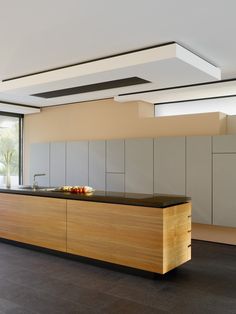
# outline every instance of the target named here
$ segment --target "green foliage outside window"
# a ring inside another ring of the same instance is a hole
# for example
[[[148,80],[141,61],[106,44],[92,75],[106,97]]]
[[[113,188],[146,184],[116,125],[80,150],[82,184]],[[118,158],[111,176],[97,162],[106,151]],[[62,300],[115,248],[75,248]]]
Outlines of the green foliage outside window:
[[[19,127],[18,122],[11,127],[7,128],[1,128],[0,131],[0,175],[1,175],[8,176],[6,175],[17,176],[19,173],[19,140],[18,136],[19,132]]]

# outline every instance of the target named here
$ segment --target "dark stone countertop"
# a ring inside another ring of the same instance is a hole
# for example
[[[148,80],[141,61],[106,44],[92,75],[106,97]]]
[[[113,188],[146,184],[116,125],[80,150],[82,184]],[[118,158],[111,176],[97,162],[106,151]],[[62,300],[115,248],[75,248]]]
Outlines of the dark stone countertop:
[[[76,200],[97,202],[119,204],[139,206],[152,207],[163,208],[180,204],[188,202],[191,200],[189,197],[178,195],[150,194],[123,193],[118,192],[114,192],[96,191],[91,194],[74,194],[69,192],[51,191],[35,190],[26,189],[22,189],[18,187],[13,187],[9,189],[0,186],[0,193],[4,193],[25,195],[43,197],[48,197],[55,198]],[[1,195],[0,198],[1,201]]]

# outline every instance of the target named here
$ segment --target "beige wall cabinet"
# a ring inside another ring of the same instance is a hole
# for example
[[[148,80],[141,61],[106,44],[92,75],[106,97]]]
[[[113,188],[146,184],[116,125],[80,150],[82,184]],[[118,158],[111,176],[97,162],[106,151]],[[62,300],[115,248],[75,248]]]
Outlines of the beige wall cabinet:
[[[154,139],[127,139],[96,141],[67,142],[65,151],[65,143],[40,143],[31,145],[31,153],[30,170],[31,182],[34,173],[46,173],[46,177],[39,177],[37,182],[41,185],[62,185],[66,171],[66,181],[67,185],[88,184],[98,190],[103,190],[132,193],[144,193],[185,194],[192,197],[193,207],[193,222],[226,226],[235,226],[235,200],[234,181],[236,176],[234,172],[236,166],[234,162],[236,151],[236,135],[221,135],[219,136],[161,137]],[[212,157],[215,161],[212,166]]]
[[[117,140],[107,140],[106,143],[106,172],[111,173],[124,173],[124,158],[125,160],[124,149],[125,143],[123,139],[119,139]]]
[[[228,153],[222,153],[220,154],[214,154],[213,159],[213,224],[218,225],[232,227],[236,227],[236,154]]]
[[[88,185],[88,174],[89,170],[88,166],[89,156],[89,145],[88,141],[73,141],[71,142],[67,142],[66,145],[66,185]]]
[[[186,195],[192,198],[192,221],[196,223],[211,224],[212,222],[212,141],[210,136],[196,136],[194,137],[187,137],[186,140]]]
[[[185,195],[185,137],[161,137],[154,140],[154,192],[156,193]]]
[[[65,185],[66,177],[65,169],[66,163],[65,165],[66,159],[66,143],[64,142],[54,142],[50,143],[50,186],[61,186]]]
[[[223,135],[221,136],[213,136],[213,203],[213,224],[216,225],[231,227],[236,227],[236,203],[235,199],[236,193],[236,135]]]
[[[106,191],[124,192],[125,190],[125,176],[124,172],[125,154],[124,149],[125,143],[123,139],[120,139],[116,140],[107,140],[106,143]]]
[[[105,176],[106,166],[106,151],[105,147],[106,147],[105,141],[89,141],[89,185],[98,190],[106,190],[106,180]]]
[[[125,192],[125,176],[124,174],[114,173],[106,173],[106,189],[107,191],[116,192]]]
[[[30,167],[29,175],[30,173],[29,181],[31,185],[33,182],[33,175],[38,173],[46,175],[44,176],[37,177],[37,181],[39,185],[44,186],[49,186],[49,179],[50,159],[50,143],[34,143],[30,145],[30,162],[29,169]]]
[[[213,153],[236,153],[236,134],[231,134],[233,135],[225,135],[217,136],[213,136]]]
[[[153,139],[129,139],[125,141],[125,192],[132,193],[144,193],[153,194]]]

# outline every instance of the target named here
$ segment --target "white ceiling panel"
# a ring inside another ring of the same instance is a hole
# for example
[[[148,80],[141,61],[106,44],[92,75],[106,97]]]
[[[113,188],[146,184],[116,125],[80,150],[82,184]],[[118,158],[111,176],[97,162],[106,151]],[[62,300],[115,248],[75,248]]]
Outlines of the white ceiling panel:
[[[198,99],[215,98],[225,97],[232,96],[236,96],[236,80],[232,80],[230,81],[221,81],[204,85],[191,86],[164,90],[160,90],[140,93],[127,95],[123,95],[115,97],[115,100],[120,102],[135,101],[144,101],[155,104],[156,103],[167,103]]]
[[[111,98],[123,93],[128,93],[157,88],[165,88],[182,85],[213,81],[220,79],[221,75],[221,70],[188,50],[175,43],[169,44],[136,52],[77,65],[6,81],[0,83],[0,100],[5,101],[18,102],[27,105],[42,107],[104,98]],[[34,94],[47,92],[75,87],[114,81],[126,78],[137,77],[149,81],[150,83],[107,89],[83,93],[79,93],[66,96],[55,97],[47,99],[33,95]]]
[[[23,106],[11,104],[7,104],[0,102],[0,111],[3,112],[13,113],[24,114],[29,114],[38,113],[40,112],[40,108],[35,108],[27,106]]]

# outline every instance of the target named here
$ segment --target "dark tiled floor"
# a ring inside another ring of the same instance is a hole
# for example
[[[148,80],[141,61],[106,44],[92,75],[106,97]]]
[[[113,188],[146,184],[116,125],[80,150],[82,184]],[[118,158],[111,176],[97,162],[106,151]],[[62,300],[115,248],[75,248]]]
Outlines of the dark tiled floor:
[[[179,314],[205,314],[209,313],[216,314],[236,314],[236,246],[230,246],[197,241],[193,241],[192,248],[192,260],[184,265],[164,276],[158,276],[154,279],[150,279],[118,272],[39,252],[3,243],[0,243],[0,314],[30,314],[37,313],[52,314],[56,313],[63,314],[150,314],[160,314],[164,313]]]

